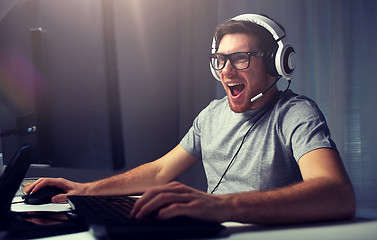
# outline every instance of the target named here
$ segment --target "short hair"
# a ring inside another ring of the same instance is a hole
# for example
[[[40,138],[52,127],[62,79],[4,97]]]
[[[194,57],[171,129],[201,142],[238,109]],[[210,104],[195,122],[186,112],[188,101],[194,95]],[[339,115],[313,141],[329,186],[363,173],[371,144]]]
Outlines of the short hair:
[[[253,22],[246,20],[234,20],[230,19],[225,22],[217,27],[215,33],[215,44],[216,42],[215,49],[217,53],[219,45],[223,37],[228,34],[244,33],[249,35],[254,36],[258,39],[258,47],[262,52],[267,53],[272,51],[277,48],[277,44],[271,33],[263,27]],[[284,27],[280,24],[272,19],[267,17],[273,21],[285,32]],[[262,15],[266,17],[266,15]]]

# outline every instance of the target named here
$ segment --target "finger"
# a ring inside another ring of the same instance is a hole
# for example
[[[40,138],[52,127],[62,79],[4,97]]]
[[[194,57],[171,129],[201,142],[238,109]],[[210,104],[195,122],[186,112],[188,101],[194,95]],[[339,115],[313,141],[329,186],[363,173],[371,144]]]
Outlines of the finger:
[[[161,193],[144,204],[139,210],[136,214],[135,217],[137,219],[142,219],[154,214],[155,213],[172,204],[183,203],[187,203],[193,198],[187,194],[183,193],[173,193],[167,192],[169,193]],[[158,217],[158,212],[157,215]]]
[[[189,203],[175,203],[161,209],[158,213],[156,217],[156,218],[160,220],[164,220],[179,216],[186,216],[190,217],[195,218],[194,209],[191,208]]]
[[[154,194],[150,192],[145,192],[142,197],[138,199],[137,200],[134,205],[130,213],[131,218],[132,217],[136,217],[136,216],[140,210],[155,194]]]
[[[35,192],[39,190],[41,188],[45,186],[45,183],[42,183],[47,179],[43,178],[40,178],[31,184],[29,186],[25,191],[26,194],[29,194],[31,192]]]
[[[51,202],[54,203],[58,203],[67,202],[68,198],[67,200],[67,194],[60,194],[58,195],[57,195],[53,197],[52,196]]]
[[[38,181],[39,183],[40,179],[37,179],[37,180],[29,184],[25,190],[25,194],[26,192],[28,194],[34,187],[37,183]]]
[[[186,216],[191,218],[209,221],[218,222],[222,222],[224,214],[221,214],[221,209],[223,209],[216,204],[215,205],[209,204],[208,206],[208,201],[204,199],[198,199],[194,196],[192,196],[191,200],[187,202],[183,202],[171,204],[161,209],[156,217],[157,219],[162,220],[168,219],[179,216]]]
[[[215,213],[209,214],[208,209],[209,208],[199,206],[194,198],[191,198],[191,200],[184,202],[177,202],[169,205],[161,209],[156,217],[157,219],[162,220],[168,219],[179,216],[186,216],[192,218],[204,220],[217,221],[216,219],[216,215]],[[219,209],[214,210],[219,212]]]
[[[58,187],[62,189],[66,192],[68,191],[68,187],[67,187],[64,179],[60,178],[40,178],[27,189],[26,193],[32,192],[34,193],[47,186],[54,186]]]
[[[172,193],[180,193],[189,192],[190,190],[189,188],[184,186],[184,185],[174,182],[166,185],[161,186],[149,189],[149,190],[145,192],[141,198],[137,200],[130,214],[131,214],[132,217],[136,217],[136,216],[142,207],[149,202],[159,194],[171,192]]]

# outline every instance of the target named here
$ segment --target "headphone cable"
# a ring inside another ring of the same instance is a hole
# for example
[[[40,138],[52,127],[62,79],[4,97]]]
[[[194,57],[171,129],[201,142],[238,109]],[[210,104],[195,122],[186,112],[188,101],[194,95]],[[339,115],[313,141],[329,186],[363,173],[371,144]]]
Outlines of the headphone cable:
[[[270,108],[268,107],[264,113],[259,116],[245,134],[237,151],[229,163],[227,167],[216,185],[211,192],[212,195],[217,189],[223,179],[230,168],[236,157],[241,149],[248,134],[257,122],[268,112]],[[283,97],[289,88],[291,83],[291,80],[288,80],[288,85],[286,89],[284,91],[279,97],[278,99],[271,104],[272,107]],[[252,117],[247,120],[248,122]]]

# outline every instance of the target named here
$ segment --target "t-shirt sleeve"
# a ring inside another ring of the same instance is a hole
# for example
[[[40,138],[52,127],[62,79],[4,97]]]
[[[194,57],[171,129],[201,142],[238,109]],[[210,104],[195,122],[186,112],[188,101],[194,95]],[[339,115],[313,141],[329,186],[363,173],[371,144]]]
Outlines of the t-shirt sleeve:
[[[217,113],[222,112],[224,107],[228,107],[227,98],[224,97],[223,99],[216,99],[210,102],[198,115],[194,120],[192,126],[180,142],[180,145],[189,153],[194,156],[198,158],[202,158],[202,145],[204,141],[203,138],[203,134],[207,133],[213,127],[213,123],[214,115],[217,115]],[[224,105],[224,100],[226,101],[226,105]]]
[[[189,153],[194,156],[198,158],[201,158],[201,140],[200,133],[201,135],[200,119],[203,114],[203,110],[194,120],[192,126],[180,142],[180,145]]]
[[[284,118],[283,131],[285,131],[286,143],[291,147],[294,158],[298,161],[302,156],[311,151],[321,148],[330,148],[337,151],[336,145],[331,138],[329,129],[326,120],[322,113],[314,102],[309,100],[307,101],[303,101],[296,104],[294,103],[288,108]]]

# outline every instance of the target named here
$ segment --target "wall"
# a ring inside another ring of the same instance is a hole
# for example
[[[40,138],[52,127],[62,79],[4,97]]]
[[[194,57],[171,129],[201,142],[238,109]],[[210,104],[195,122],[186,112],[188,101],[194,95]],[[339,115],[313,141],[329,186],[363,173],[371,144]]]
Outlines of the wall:
[[[103,111],[98,106],[106,105],[106,88],[103,82],[106,73],[102,70],[113,71],[110,76],[118,79],[122,125],[126,159],[126,170],[160,157],[177,145],[191,125],[194,118],[199,112],[215,95],[215,82],[210,74],[208,63],[208,55],[213,31],[216,24],[216,1],[186,1],[164,0],[155,1],[115,0],[106,3],[83,1],[76,7],[73,1],[58,2],[41,0],[28,1],[18,1],[12,9],[9,2],[4,2],[1,14],[7,32],[13,34],[9,41],[14,43],[15,47],[30,67],[27,82],[33,83],[33,73],[38,72],[45,81],[52,82],[59,99],[54,99],[52,104],[57,104],[66,112],[65,116],[55,119],[63,125],[69,119],[82,118],[83,113],[79,113],[69,110],[86,104],[85,110],[96,112]],[[65,163],[60,161],[59,165],[62,169],[48,168],[32,168],[28,175],[63,176],[81,181],[92,180],[110,174],[107,170],[104,175],[95,170],[88,176],[81,176],[75,169],[71,175],[68,168],[77,168],[78,162],[68,157]],[[31,27],[42,27],[45,31],[42,36],[47,52],[45,72],[40,73],[33,62],[30,32]],[[200,162],[178,179],[192,186],[202,189],[206,188],[204,175]],[[113,20],[114,36],[106,36],[101,41],[101,35],[91,35],[91,32],[101,32],[101,19]],[[114,51],[115,57],[108,67],[109,61],[104,61],[97,53],[102,54],[108,41],[116,43],[110,50]],[[101,115],[84,121],[82,129],[87,128],[107,116],[107,111]],[[4,61],[12,63],[12,76],[19,72],[20,66],[17,61],[2,54]],[[65,128],[63,132],[59,129],[58,135],[70,135],[73,129]],[[78,99],[76,93],[82,90],[82,86],[87,86],[88,91],[82,92],[82,100]],[[75,147],[86,143],[74,136],[71,141],[76,141]],[[113,19],[102,18],[104,13],[113,14]],[[2,77],[7,81],[18,82],[12,77]],[[20,16],[13,16],[27,9],[27,13]],[[96,95],[92,90],[95,86],[99,87]],[[7,91],[8,95],[23,95],[11,93]],[[90,129],[98,132],[99,127]],[[33,98],[26,102],[32,104]],[[85,21],[79,20],[80,14]],[[11,29],[17,29],[17,35]],[[82,44],[85,38],[88,44]],[[25,86],[20,79],[20,85]],[[85,162],[90,164],[91,159]],[[106,8],[100,12],[101,7]]]
[[[215,1],[183,1],[167,0],[153,1],[143,0],[141,1],[114,1],[117,57],[118,64],[123,117],[127,164],[127,168],[131,168],[160,157],[176,146],[190,127],[194,118],[205,105],[215,97],[214,85],[217,83],[211,77],[208,65],[208,54],[210,50],[210,43],[216,19],[216,9],[213,5]],[[204,190],[206,186],[201,164],[199,163],[180,177],[180,181]]]

